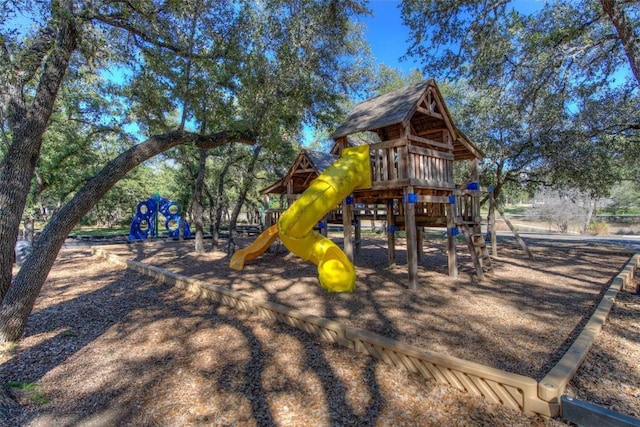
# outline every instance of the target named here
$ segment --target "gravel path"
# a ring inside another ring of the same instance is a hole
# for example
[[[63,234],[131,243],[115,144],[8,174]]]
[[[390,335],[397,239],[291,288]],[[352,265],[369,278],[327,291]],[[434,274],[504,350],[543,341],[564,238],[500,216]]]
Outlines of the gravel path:
[[[428,381],[344,348],[313,340],[297,330],[191,297],[133,272],[117,268],[96,257],[90,257],[86,248],[67,248],[62,251],[37,302],[20,346],[0,352],[0,382],[35,383],[46,403],[33,391],[10,390],[24,407],[15,409],[7,425],[319,425],[555,425],[559,422],[528,417]],[[365,246],[358,262],[358,290],[352,294],[326,294],[317,286],[314,269],[286,253],[268,254],[248,264],[244,272],[231,272],[222,253],[193,254],[190,242],[159,245],[124,245],[110,248],[114,252],[223,285],[432,349],[538,378],[556,361],[589,315],[606,284],[628,258],[606,251],[540,250],[537,261],[529,265],[515,249],[502,249],[494,278],[478,284],[464,268],[460,280],[452,281],[442,274],[447,265],[438,249],[428,252],[421,273],[422,290],[412,294],[401,285],[406,272],[403,266],[380,268],[379,241]],[[568,390],[576,397],[592,400],[603,395],[616,396],[603,403],[637,417],[640,385],[637,321],[639,316],[638,297],[628,295],[614,308],[613,317]]]

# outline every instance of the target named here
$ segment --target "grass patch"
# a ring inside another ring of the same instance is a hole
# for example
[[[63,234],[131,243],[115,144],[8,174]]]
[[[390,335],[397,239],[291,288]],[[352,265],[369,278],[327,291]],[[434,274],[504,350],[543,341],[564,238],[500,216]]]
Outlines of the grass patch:
[[[50,402],[50,399],[43,393],[41,389],[37,384],[28,382],[16,381],[7,381],[6,386],[17,391],[31,401],[39,405],[43,405]]]
[[[78,336],[77,333],[76,333],[72,331],[68,330],[66,331],[61,333],[60,336],[60,337],[64,338],[71,337],[76,337]]]
[[[96,236],[98,235],[102,236],[103,235],[107,236],[112,235],[128,234],[130,230],[128,227],[116,228],[110,229],[106,228],[92,227],[78,227],[73,230],[71,234],[80,235]]]
[[[18,346],[17,342],[8,342],[4,343],[0,343],[0,360],[2,361],[10,359],[15,353]]]
[[[526,206],[506,206],[502,208],[506,214],[520,215],[525,214],[526,210],[530,208]]]

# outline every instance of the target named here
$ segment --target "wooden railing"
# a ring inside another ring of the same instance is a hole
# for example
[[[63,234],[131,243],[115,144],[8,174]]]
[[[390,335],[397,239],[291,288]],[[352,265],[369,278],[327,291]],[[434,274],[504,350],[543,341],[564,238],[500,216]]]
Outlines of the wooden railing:
[[[277,223],[281,214],[286,210],[284,209],[267,209],[265,212],[265,227],[269,227]]]
[[[405,160],[406,146],[403,140],[398,139],[396,140],[386,141],[370,145],[370,150],[372,169],[372,189],[393,187],[401,185],[408,179]]]
[[[453,154],[415,146],[408,147],[409,155],[409,168],[410,176],[413,185],[435,188],[455,188],[453,177]]]
[[[480,196],[481,192],[479,190],[471,189],[458,189],[453,191],[453,195],[450,197],[455,197],[455,202],[453,205],[453,216],[455,224],[459,225],[466,223],[479,223],[481,218],[480,211]],[[470,183],[472,188],[474,188],[475,183]]]
[[[396,139],[370,145],[372,180],[372,189],[396,188],[403,185],[412,185],[425,188],[451,189],[455,188],[453,181],[453,154],[416,146],[407,146],[404,140]]]

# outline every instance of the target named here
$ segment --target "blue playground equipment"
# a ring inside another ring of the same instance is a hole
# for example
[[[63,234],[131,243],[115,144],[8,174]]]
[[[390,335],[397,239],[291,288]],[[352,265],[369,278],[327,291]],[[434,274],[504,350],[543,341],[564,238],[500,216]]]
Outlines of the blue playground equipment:
[[[154,196],[147,200],[138,203],[135,216],[132,221],[130,229],[129,240],[141,240],[150,237],[158,237],[159,220],[158,213],[162,214],[166,220],[164,225],[169,237],[178,238],[181,225],[184,229],[183,236],[187,238],[191,236],[189,225],[186,220],[182,219],[180,206],[172,201],[162,198],[157,192]]]

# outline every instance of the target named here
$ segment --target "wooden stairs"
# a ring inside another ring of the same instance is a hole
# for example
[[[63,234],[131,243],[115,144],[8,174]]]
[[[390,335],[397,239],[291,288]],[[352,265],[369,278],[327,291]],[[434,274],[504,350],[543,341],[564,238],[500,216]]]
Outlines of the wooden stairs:
[[[493,273],[493,268],[491,258],[487,246],[484,235],[481,231],[481,226],[479,222],[471,223],[466,222],[460,225],[463,227],[465,239],[467,243],[472,261],[474,265],[477,276],[479,280],[484,280],[484,273]]]

